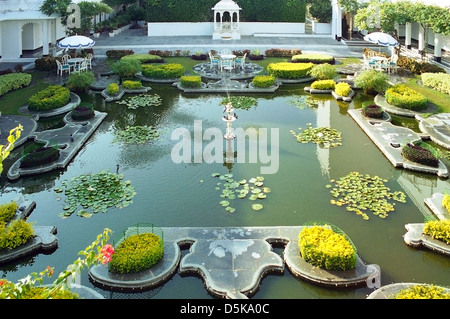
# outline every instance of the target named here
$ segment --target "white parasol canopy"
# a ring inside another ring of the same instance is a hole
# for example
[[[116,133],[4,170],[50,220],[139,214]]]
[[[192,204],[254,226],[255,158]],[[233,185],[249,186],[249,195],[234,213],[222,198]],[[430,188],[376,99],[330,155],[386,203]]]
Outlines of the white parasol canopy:
[[[373,32],[364,36],[364,40],[373,43],[378,44],[384,46],[394,47],[398,45],[399,44],[397,40],[395,38],[388,34],[383,32]]]
[[[58,47],[66,49],[72,49],[87,48],[91,47],[95,45],[95,41],[92,39],[88,37],[80,35],[74,35],[65,38],[58,42]]]

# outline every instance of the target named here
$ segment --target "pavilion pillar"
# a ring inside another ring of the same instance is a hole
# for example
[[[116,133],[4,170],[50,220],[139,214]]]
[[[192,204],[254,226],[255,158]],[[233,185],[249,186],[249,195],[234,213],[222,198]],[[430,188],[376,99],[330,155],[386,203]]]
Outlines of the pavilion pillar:
[[[437,34],[437,32],[434,36],[434,54],[433,59],[438,62],[442,62],[441,61],[442,52],[441,54],[442,47],[442,39],[441,34]]]
[[[405,26],[405,45],[407,49],[411,49],[411,23],[409,22],[407,22]]]
[[[49,55],[49,37],[48,20],[43,20],[42,23],[42,52],[43,56],[45,56]]]
[[[423,30],[422,26],[419,27],[418,42],[418,50],[421,55],[423,53],[425,49],[424,40],[424,30]]]

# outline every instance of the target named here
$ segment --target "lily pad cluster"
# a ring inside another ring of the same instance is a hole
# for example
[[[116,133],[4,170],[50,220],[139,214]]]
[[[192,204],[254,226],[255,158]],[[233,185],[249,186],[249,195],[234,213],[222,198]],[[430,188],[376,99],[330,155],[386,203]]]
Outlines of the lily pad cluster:
[[[297,108],[302,109],[309,109],[307,108],[317,109],[319,105],[319,100],[315,99],[310,96],[302,95],[304,96],[297,96],[288,101],[287,104],[296,106]]]
[[[159,133],[155,127],[149,126],[128,126],[123,130],[115,130],[115,137],[114,141],[119,141],[128,144],[144,144],[148,141],[157,139],[159,137]]]
[[[248,180],[242,179],[238,181],[233,178],[233,174],[229,173],[222,175],[218,173],[213,173],[212,177],[218,178],[222,181],[216,183],[216,190],[222,190],[220,197],[225,198],[218,203],[229,213],[234,213],[236,209],[232,207],[230,201],[236,199],[244,199],[246,198],[251,201],[264,200],[271,191],[269,187],[264,186],[264,177],[260,176],[252,178]],[[258,211],[264,208],[262,204],[258,202],[254,202],[251,206],[253,210]]]
[[[139,107],[158,106],[162,104],[162,100],[160,96],[158,94],[154,94],[142,93],[143,94],[136,95],[123,100],[117,101],[118,104],[123,104],[127,105],[129,109],[136,109]]]
[[[364,220],[368,220],[369,216],[364,212],[368,210],[379,217],[384,218],[388,217],[388,213],[394,211],[395,202],[390,204],[389,200],[406,203],[406,195],[400,191],[393,192],[384,184],[389,181],[378,176],[371,176],[368,174],[362,174],[358,172],[352,172],[338,180],[331,180],[331,184],[326,185],[327,188],[331,188],[330,192],[333,198],[329,203],[339,206],[346,206],[347,211],[353,211],[358,215],[362,216]]]
[[[313,128],[311,123],[307,123],[307,128],[297,134],[292,130],[290,131],[292,135],[296,138],[299,143],[314,143],[319,145],[324,148],[331,148],[343,145],[342,144],[341,132],[335,129],[327,127],[321,127]],[[299,130],[303,130],[300,127]]]
[[[230,101],[235,109],[242,109],[247,110],[254,106],[256,106],[258,101],[256,98],[247,96],[230,96],[232,97],[227,97],[222,100],[221,103],[223,105],[227,105]]]
[[[62,194],[66,195],[65,204],[63,207],[64,212],[60,213],[60,217],[68,217],[77,211],[77,215],[83,217],[91,217],[93,214],[101,212],[106,213],[109,207],[114,207],[121,208],[129,206],[133,202],[132,200],[136,193],[129,180],[124,181],[124,175],[112,173],[108,170],[103,170],[95,174],[84,174],[62,182],[60,187],[53,190],[58,194]]]

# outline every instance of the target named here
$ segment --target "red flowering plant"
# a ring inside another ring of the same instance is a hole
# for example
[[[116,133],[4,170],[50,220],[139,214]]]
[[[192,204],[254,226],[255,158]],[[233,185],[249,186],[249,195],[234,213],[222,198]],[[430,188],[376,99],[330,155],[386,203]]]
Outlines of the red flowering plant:
[[[76,280],[77,276],[84,268],[88,268],[93,265],[98,263],[107,264],[111,259],[115,249],[110,244],[106,244],[112,231],[106,227],[102,234],[98,235],[96,240],[83,251],[79,252],[80,257],[67,267],[67,269],[61,272],[56,280],[50,285],[42,286],[44,290],[40,295],[44,298],[51,298],[57,293],[64,290],[70,290],[70,284]],[[54,270],[52,267],[47,266],[45,270],[39,273],[34,272],[21,279],[16,284],[5,279],[0,279],[0,299],[23,299],[31,289],[41,286],[45,277],[52,277]]]

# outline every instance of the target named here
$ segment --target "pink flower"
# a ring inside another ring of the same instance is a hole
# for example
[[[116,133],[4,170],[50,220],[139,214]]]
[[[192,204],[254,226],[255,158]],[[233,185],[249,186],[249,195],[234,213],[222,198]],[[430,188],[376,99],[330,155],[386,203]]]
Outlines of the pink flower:
[[[103,264],[104,264],[108,263],[112,258],[113,253],[114,255],[114,248],[111,244],[107,244],[101,248],[101,253],[99,257],[100,262]]]

